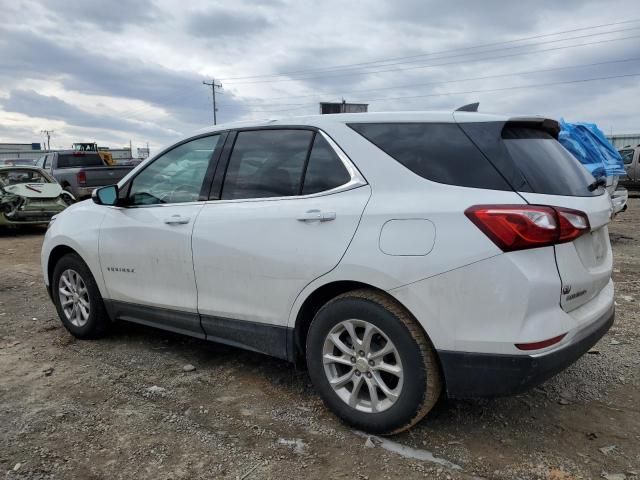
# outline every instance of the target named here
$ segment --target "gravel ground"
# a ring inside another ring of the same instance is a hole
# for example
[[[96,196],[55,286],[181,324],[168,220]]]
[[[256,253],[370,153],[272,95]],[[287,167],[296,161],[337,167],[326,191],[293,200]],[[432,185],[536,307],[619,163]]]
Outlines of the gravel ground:
[[[640,299],[640,199],[631,199],[629,211],[619,216],[610,227],[615,259],[617,319],[610,332],[592,350],[569,369],[529,393],[510,398],[472,401],[443,401],[415,428],[384,442],[352,432],[326,410],[312,389],[307,374],[284,362],[257,354],[138,326],[121,324],[110,337],[99,341],[77,341],[63,329],[43,288],[38,260],[43,230],[0,230],[0,469],[9,479],[100,478],[141,478],[164,479],[211,478],[248,479],[289,478],[325,479],[426,478],[541,478],[557,480],[577,478],[640,479],[640,347],[638,303]]]

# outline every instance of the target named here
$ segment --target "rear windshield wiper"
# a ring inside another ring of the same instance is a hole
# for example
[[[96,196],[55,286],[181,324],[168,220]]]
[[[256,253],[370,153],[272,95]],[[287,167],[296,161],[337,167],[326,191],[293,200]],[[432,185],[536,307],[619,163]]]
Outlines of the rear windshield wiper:
[[[606,187],[606,177],[600,177],[597,179],[587,187],[590,192],[592,192],[600,187]]]

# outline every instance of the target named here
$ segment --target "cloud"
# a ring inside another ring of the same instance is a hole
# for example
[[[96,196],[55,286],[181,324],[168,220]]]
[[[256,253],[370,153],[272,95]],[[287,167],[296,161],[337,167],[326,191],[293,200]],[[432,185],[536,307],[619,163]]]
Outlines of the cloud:
[[[73,24],[87,24],[102,30],[121,32],[127,24],[137,25],[147,22],[153,22],[157,17],[159,10],[150,0],[119,0],[115,2],[100,0],[48,0],[43,4],[59,21],[61,26],[67,26]]]
[[[482,110],[546,113],[614,125],[620,132],[639,129],[626,99],[640,95],[640,82],[633,78],[492,92],[460,93],[528,84],[544,84],[591,77],[640,72],[640,61],[515,75],[515,73],[638,57],[640,38],[594,44],[598,40],[640,35],[639,22],[575,32],[572,36],[635,27],[630,31],[550,44],[538,48],[563,47],[533,54],[517,55],[518,49],[484,55],[476,46],[621,21],[617,12],[625,12],[625,18],[635,18],[638,8],[633,0],[620,0],[609,14],[596,0],[543,0],[516,2],[459,0],[445,3],[434,0],[368,1],[344,3],[340,0],[313,2],[282,0],[267,3],[256,0],[192,0],[183,3],[166,0],[125,0],[116,4],[97,0],[31,0],[16,6],[10,2],[3,11],[7,20],[0,25],[0,131],[3,141],[23,141],[22,133],[54,125],[63,143],[92,134],[105,144],[131,138],[163,144],[211,123],[211,92],[201,81],[215,76],[225,87],[218,101],[218,121],[317,113],[317,101],[340,100],[370,102],[372,111],[411,109],[449,109],[480,99]],[[298,71],[311,72],[274,77],[265,75]],[[412,58],[401,58],[444,51],[448,53]],[[563,36],[546,36],[538,41],[554,40]],[[365,63],[348,69],[339,66]],[[565,49],[574,43],[585,46]]]
[[[140,122],[131,121],[114,116],[104,115],[98,111],[92,112],[80,109],[54,96],[42,95],[32,90],[15,90],[10,92],[8,97],[0,100],[0,105],[4,111],[19,113],[29,116],[45,118],[55,120],[61,120],[70,125],[100,129],[120,131],[127,131],[144,135],[158,135],[161,131],[158,126],[151,127]],[[162,133],[172,133],[168,130]]]
[[[216,39],[226,37],[252,37],[261,33],[271,26],[271,22],[265,17],[258,13],[254,10],[250,13],[245,11],[231,11],[220,9],[212,9],[205,12],[199,12],[193,13],[187,21],[187,26],[188,32],[197,37],[202,37],[210,39]]]

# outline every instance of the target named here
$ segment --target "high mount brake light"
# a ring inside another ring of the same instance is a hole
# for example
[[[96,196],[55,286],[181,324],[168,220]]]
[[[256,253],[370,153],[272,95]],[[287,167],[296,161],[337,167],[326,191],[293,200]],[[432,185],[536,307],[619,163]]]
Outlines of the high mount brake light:
[[[465,212],[466,216],[502,250],[506,252],[552,245],[572,241],[590,230],[589,222],[585,213],[579,211],[557,207],[530,205],[478,205],[468,208]]]

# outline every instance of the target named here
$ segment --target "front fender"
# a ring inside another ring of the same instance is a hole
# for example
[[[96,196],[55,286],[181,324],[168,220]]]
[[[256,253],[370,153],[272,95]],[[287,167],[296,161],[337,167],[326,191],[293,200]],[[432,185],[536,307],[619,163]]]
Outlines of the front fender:
[[[107,292],[102,273],[99,258],[99,247],[100,229],[107,207],[97,205],[89,200],[72,205],[56,216],[55,220],[50,224],[44,239],[41,252],[41,266],[44,280],[48,290],[50,281],[49,274],[49,259],[56,248],[63,247],[69,248],[76,252],[84,261],[92,273],[102,296],[106,298]]]

